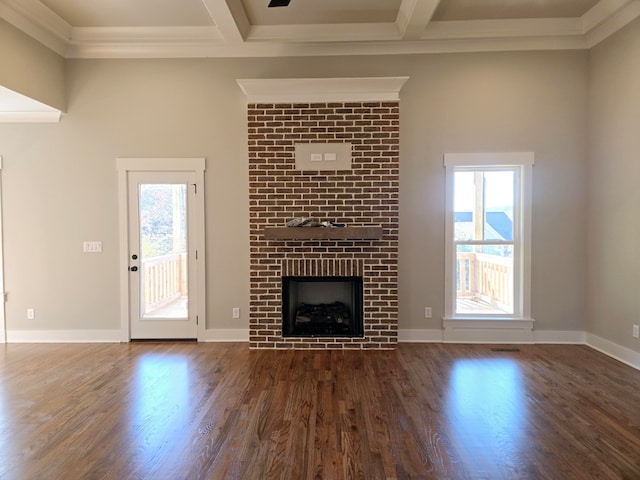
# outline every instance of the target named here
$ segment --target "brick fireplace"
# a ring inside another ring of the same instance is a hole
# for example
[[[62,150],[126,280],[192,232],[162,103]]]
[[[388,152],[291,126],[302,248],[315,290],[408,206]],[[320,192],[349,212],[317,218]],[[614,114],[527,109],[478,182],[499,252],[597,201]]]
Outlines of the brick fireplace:
[[[249,334],[250,348],[287,349],[390,349],[397,345],[398,310],[399,104],[398,100],[254,103],[248,102],[248,127],[250,226],[250,295]],[[362,335],[353,337],[337,336],[283,337],[282,277],[362,277]],[[351,151],[350,169],[332,170],[329,164],[315,170],[296,167],[296,143],[348,143]],[[346,228],[330,227],[285,227],[286,222],[298,216],[346,224]]]

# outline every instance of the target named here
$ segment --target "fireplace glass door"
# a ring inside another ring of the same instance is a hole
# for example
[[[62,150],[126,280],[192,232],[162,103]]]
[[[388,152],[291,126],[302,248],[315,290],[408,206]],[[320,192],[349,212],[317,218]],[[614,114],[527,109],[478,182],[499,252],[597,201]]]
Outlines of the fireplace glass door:
[[[283,301],[282,310],[283,320],[282,331],[284,337],[361,337],[363,333],[363,290],[362,277],[282,277],[282,297]]]

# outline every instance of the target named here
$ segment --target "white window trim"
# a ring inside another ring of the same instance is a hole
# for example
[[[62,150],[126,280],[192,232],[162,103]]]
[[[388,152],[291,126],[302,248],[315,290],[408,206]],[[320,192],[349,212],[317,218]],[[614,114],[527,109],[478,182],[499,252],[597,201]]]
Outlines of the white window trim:
[[[444,155],[446,190],[445,210],[446,214],[445,229],[445,314],[443,318],[444,334],[444,341],[473,341],[484,342],[491,341],[504,342],[532,340],[533,319],[531,317],[531,246],[532,172],[534,161],[534,152],[502,152],[498,153],[448,153]],[[520,262],[514,262],[514,275],[518,275],[520,291],[514,307],[514,315],[456,315],[454,306],[455,296],[454,229],[454,170],[458,167],[482,167],[484,166],[510,167],[520,169],[520,179],[519,198],[515,199],[515,206],[522,205],[517,210],[522,212],[514,232],[514,239],[519,237],[519,250]]]

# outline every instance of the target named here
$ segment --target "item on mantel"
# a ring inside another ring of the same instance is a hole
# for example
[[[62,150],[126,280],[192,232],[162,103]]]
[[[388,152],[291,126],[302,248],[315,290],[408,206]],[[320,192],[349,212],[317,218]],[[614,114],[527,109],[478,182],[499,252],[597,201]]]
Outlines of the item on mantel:
[[[344,227],[347,225],[343,223],[337,223],[329,221],[319,222],[311,218],[303,217],[297,217],[287,222],[286,225],[288,227]]]
[[[300,227],[305,225],[312,221],[312,218],[298,217],[291,220],[286,223],[287,227]]]

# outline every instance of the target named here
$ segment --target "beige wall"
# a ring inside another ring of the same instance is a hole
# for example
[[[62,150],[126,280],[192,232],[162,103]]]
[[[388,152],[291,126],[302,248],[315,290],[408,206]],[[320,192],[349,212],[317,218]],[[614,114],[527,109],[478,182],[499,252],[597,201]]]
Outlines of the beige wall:
[[[400,329],[440,329],[444,299],[444,173],[442,162],[444,152],[502,151],[521,150],[536,152],[534,172],[532,311],[540,330],[580,330],[584,329],[586,233],[585,204],[585,161],[588,58],[586,51],[561,52],[493,53],[382,57],[166,60],[83,60],[67,61],[68,112],[57,125],[0,125],[0,155],[4,156],[3,195],[8,329],[119,329],[118,238],[116,157],[127,156],[202,156],[207,158],[206,192],[208,303],[208,328],[247,328],[248,289],[248,174],[246,144],[246,101],[235,78],[410,75],[401,97]],[[103,240],[104,254],[81,254],[82,240]],[[244,318],[232,320],[231,308],[240,305]],[[423,319],[423,306],[433,306],[434,319]],[[36,308],[36,320],[26,320],[26,308]]]
[[[444,284],[444,177],[442,157],[445,152],[503,151],[533,151],[535,155],[533,187],[532,290],[532,314],[538,330],[577,330],[582,329],[584,293],[585,218],[584,211],[584,158],[587,74],[586,54],[575,52],[525,53],[446,55],[413,60],[412,77],[403,91],[401,106],[401,241],[400,290],[401,328],[439,328],[443,310]],[[424,320],[423,306],[433,306],[434,320]]]
[[[640,353],[640,340],[632,339],[632,324],[640,324],[639,303],[640,283],[640,123],[640,20],[637,20],[593,49],[590,57],[589,168],[588,287],[588,331]]]
[[[64,81],[64,59],[41,44],[0,18],[0,85],[62,111],[66,110],[65,88]]]

